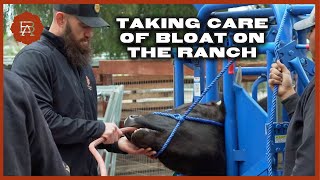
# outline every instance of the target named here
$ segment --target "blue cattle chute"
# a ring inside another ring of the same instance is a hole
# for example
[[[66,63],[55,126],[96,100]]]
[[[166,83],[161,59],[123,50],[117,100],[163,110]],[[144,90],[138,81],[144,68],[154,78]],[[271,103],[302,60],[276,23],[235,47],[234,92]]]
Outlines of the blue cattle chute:
[[[295,74],[299,77],[297,85],[298,92],[301,92],[308,82],[308,80],[314,76],[314,63],[306,58],[306,32],[297,32],[292,29],[294,23],[300,20],[300,15],[305,15],[310,13],[314,5],[310,4],[289,5],[285,4],[270,5],[266,8],[221,12],[229,8],[247,6],[247,4],[206,4],[204,5],[194,5],[198,12],[198,18],[201,23],[201,28],[197,34],[201,34],[211,31],[204,26],[208,19],[212,17],[217,17],[221,19],[229,18],[250,17],[268,17],[271,23],[266,34],[266,41],[264,44],[257,46],[259,54],[266,54],[267,67],[248,67],[242,68],[242,75],[262,75],[262,78],[255,83],[255,91],[252,96],[242,87],[234,83],[234,73],[239,68],[230,69],[223,77],[223,97],[226,108],[225,131],[226,146],[227,168],[227,175],[234,176],[244,175],[249,176],[282,175],[282,170],[277,167],[278,154],[283,153],[284,141],[277,141],[277,137],[284,137],[286,130],[285,124],[288,120],[285,110],[281,116],[283,118],[270,121],[267,119],[271,116],[272,104],[272,91],[269,87],[267,90],[268,102],[268,114],[257,104],[257,88],[258,84],[268,79],[271,65],[277,57]],[[177,58],[174,53],[174,77],[175,107],[184,104],[184,99],[183,66],[186,65],[194,69],[194,76],[200,78],[200,92],[203,92],[205,88],[209,85],[217,74],[218,59],[193,60]],[[218,84],[215,84],[209,91],[201,103],[205,103],[219,100]],[[269,146],[267,147],[267,123],[272,131]],[[267,158],[266,151],[269,147],[272,157]],[[229,61],[229,59],[223,59],[223,68]],[[233,46],[232,41],[225,46]],[[284,29],[279,30],[281,22]],[[276,132],[281,130],[280,135]]]

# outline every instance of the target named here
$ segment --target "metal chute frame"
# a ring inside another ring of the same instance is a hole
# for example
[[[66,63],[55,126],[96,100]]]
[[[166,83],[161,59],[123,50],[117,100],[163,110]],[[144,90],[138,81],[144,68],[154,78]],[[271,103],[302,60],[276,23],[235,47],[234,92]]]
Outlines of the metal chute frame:
[[[239,69],[236,67],[223,76],[223,93],[224,103],[226,107],[225,132],[227,165],[227,175],[232,176],[263,176],[267,175],[268,163],[266,153],[267,136],[266,131],[266,124],[272,108],[272,91],[269,87],[267,90],[268,100],[268,114],[258,105],[256,95],[258,85],[268,79],[270,66],[275,60],[275,49],[281,60],[289,69],[293,75],[298,75],[297,83],[296,85],[298,93],[302,92],[304,88],[315,73],[313,61],[309,60],[306,55],[306,32],[293,30],[293,24],[310,13],[314,5],[310,4],[269,4],[267,8],[253,9],[242,11],[222,12],[219,10],[227,10],[235,7],[248,6],[248,4],[198,4],[193,6],[198,10],[198,18],[201,23],[206,23],[209,18],[214,17],[218,17],[222,19],[229,17],[237,18],[240,17],[268,17],[275,24],[268,26],[270,27],[266,33],[266,42],[262,45],[258,45],[258,54],[266,54],[267,67],[246,67],[241,69],[243,75],[263,75],[262,79],[257,79],[252,88],[254,94],[250,95],[240,86],[234,82],[235,75],[233,74]],[[174,83],[175,107],[184,104],[184,87],[183,79],[184,75],[183,66],[186,65],[194,70],[194,76],[199,80],[201,92],[205,89],[206,85],[210,84],[217,74],[217,59],[211,59],[201,60],[179,59],[174,52]],[[281,115],[273,125],[273,134],[272,151],[274,154],[272,161],[273,171],[272,175],[282,175],[282,170],[276,167],[278,163],[277,153],[283,153],[284,149],[284,142],[280,139],[277,143],[277,138],[285,138],[287,125],[289,121],[285,111],[281,111]],[[219,100],[218,85],[215,85],[207,94],[201,103]],[[279,27],[286,11],[287,16],[283,23],[285,27],[280,33]],[[279,35],[279,45],[276,50],[275,37]],[[205,25],[199,30],[199,34],[206,32]],[[228,59],[223,59],[223,66],[228,63]]]

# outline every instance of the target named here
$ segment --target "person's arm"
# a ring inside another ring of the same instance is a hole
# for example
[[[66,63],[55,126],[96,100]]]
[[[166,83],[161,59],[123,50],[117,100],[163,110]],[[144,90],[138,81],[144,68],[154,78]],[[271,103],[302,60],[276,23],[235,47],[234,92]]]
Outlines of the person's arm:
[[[58,144],[66,144],[81,143],[86,142],[91,138],[96,138],[101,137],[105,130],[105,125],[103,122],[95,120],[75,119],[63,116],[55,112],[53,108],[53,98],[52,91],[54,84],[54,82],[58,80],[54,74],[57,73],[62,73],[60,72],[55,72],[55,67],[49,63],[52,61],[48,61],[48,56],[39,51],[34,49],[30,50],[26,50],[16,56],[12,67],[12,71],[16,73],[26,81],[30,85],[32,89],[35,94],[38,104],[49,126],[55,141]]]
[[[308,98],[307,102],[304,106],[303,113],[303,128],[302,141],[296,152],[296,158],[294,167],[292,173],[292,175],[297,176],[311,176],[315,175],[315,95],[314,90]]]
[[[298,94],[296,93],[293,94],[287,98],[281,101],[281,102],[284,106],[287,112],[290,119],[291,119],[293,115],[296,108],[296,104],[297,105],[300,98]]]
[[[100,146],[100,148],[105,148],[107,151],[112,152],[126,154],[139,154],[148,156],[150,158],[155,159],[154,155],[156,154],[156,151],[152,150],[152,148],[140,148],[136,146],[131,142],[128,140],[126,136],[122,136],[118,141],[113,144],[105,146]],[[125,134],[126,133],[132,132],[132,129],[130,128],[123,128],[119,129]]]
[[[27,116],[27,127],[31,132],[29,133],[33,135],[30,136],[30,145],[32,164],[32,175],[69,175],[70,172],[68,172],[63,162],[52,136],[48,126],[41,111],[38,106],[37,102],[31,89],[25,82],[24,89],[26,93],[28,99],[29,107],[25,113]]]
[[[118,145],[118,142],[116,142],[112,144],[101,144],[96,147],[99,149],[104,149],[108,151],[109,152],[124,154],[128,154],[128,153],[121,150],[120,149]]]
[[[113,144],[109,144],[107,145],[101,144],[97,147],[101,149],[105,149],[109,152],[119,153],[124,154],[139,154],[148,156],[150,158],[154,159],[154,155],[156,154],[156,151],[152,150],[149,146],[149,148],[140,148],[136,146],[132,143],[124,136],[120,138],[119,141],[118,141]],[[120,129],[123,130],[124,130],[124,128]]]
[[[60,155],[47,124],[38,105],[30,86],[19,77],[13,73],[5,71],[5,82],[4,80],[5,90],[4,94],[5,98],[4,105],[5,106],[4,111],[5,115],[4,122],[6,128],[4,136],[6,136],[5,140],[6,148],[11,150],[5,154],[5,161],[11,168],[6,170],[4,174],[17,175],[68,175]]]

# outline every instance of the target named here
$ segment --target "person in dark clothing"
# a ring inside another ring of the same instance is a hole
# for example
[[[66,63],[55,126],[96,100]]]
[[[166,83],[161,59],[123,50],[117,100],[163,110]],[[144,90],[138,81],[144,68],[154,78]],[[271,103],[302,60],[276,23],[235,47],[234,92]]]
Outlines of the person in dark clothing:
[[[145,149],[139,149],[124,137],[120,129],[113,123],[104,123],[101,121],[97,121],[97,94],[95,78],[90,64],[92,51],[90,42],[93,35],[93,28],[109,26],[103,19],[99,17],[100,7],[98,4],[55,4],[53,12],[54,12],[53,21],[49,29],[44,29],[39,41],[33,43],[23,48],[16,56],[13,63],[12,70],[24,79],[32,88],[34,92],[40,108],[49,126],[56,144],[63,159],[70,168],[70,175],[97,175],[97,163],[88,149],[89,143],[95,139],[101,137],[105,137],[105,143],[98,148],[104,148],[111,152],[137,154],[143,154],[150,156],[157,153],[149,148]]]
[[[300,97],[298,95],[295,91],[293,86],[290,72],[286,67],[286,66],[279,61],[272,64],[272,68],[270,69],[269,86],[273,89],[274,85],[278,85],[278,95],[280,98],[291,119],[287,132],[287,136],[285,150],[284,171],[284,175],[306,176],[306,175],[310,176],[315,175],[315,122],[315,78],[312,79]],[[303,30],[309,28],[309,33],[308,35],[310,50],[314,60],[315,54],[315,34],[316,30],[315,25],[315,7],[309,17],[294,24],[294,30]]]
[[[36,175],[69,175],[63,163],[62,159],[56,146],[48,126],[35,98],[32,90],[28,84],[25,81],[15,74],[7,70],[4,70],[4,123],[3,121],[4,129],[4,152],[3,156],[4,174],[6,176],[19,175],[23,176]]]

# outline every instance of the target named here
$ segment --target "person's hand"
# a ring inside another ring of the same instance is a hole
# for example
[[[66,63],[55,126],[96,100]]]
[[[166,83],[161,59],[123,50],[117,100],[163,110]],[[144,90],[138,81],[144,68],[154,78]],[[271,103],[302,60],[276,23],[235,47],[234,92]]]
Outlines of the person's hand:
[[[123,151],[128,153],[129,154],[140,154],[145,155],[152,159],[156,159],[157,158],[153,156],[156,154],[156,151],[153,151],[152,148],[140,148],[136,146],[132,143],[125,137],[121,137],[118,142],[118,145],[119,149]],[[135,129],[136,128],[127,127],[119,129],[121,130],[123,134],[134,131]]]
[[[112,144],[117,141],[118,141],[121,136],[123,135],[122,131],[119,129],[115,123],[105,123],[105,130],[101,137],[102,137],[106,140],[102,143],[107,144]]]
[[[292,85],[292,80],[290,72],[284,64],[282,64],[278,59],[277,62],[272,64],[271,66],[268,83],[269,83],[270,88],[273,90],[275,85],[279,85],[278,88],[278,96],[279,96],[281,100],[283,100],[295,93],[295,91]]]
[[[121,137],[118,142],[118,146],[120,150],[125,152],[129,154],[140,154],[148,156],[149,158],[156,159],[154,156],[156,153],[156,151],[153,151],[150,147],[145,149],[143,148],[139,148],[133,144],[125,137]]]

